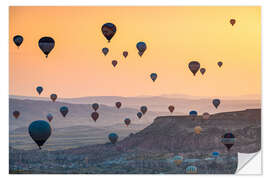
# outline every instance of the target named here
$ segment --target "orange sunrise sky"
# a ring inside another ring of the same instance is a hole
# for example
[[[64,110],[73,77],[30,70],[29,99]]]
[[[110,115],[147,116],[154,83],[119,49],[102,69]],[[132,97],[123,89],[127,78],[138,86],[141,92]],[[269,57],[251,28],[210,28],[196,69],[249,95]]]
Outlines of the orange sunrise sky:
[[[58,94],[59,98],[90,96],[127,96],[177,94],[184,94],[196,96],[237,96],[253,94],[261,95],[261,7],[208,7],[204,6],[198,7],[55,7],[18,7],[9,8],[9,42],[10,46],[9,57],[9,91],[11,95],[37,96],[36,86],[43,86],[44,90],[41,96],[46,98],[52,93]],[[55,41],[55,46],[47,59],[38,46],[38,40],[44,36],[51,36]],[[102,24],[110,22],[116,25],[117,31],[109,44],[101,31]],[[188,63],[193,60],[199,61],[202,67],[206,68],[206,72],[203,76],[199,71],[194,77],[188,68]],[[141,58],[138,54],[135,44],[140,41],[144,41],[147,45],[147,49]],[[21,35],[25,38],[19,49],[13,42],[13,35]],[[105,47],[109,48],[109,53],[105,57],[100,50]],[[154,72],[159,75],[154,83],[149,76]],[[126,50],[130,53],[125,60],[121,53]],[[115,68],[111,65],[111,60],[117,60],[118,64]],[[231,18],[236,19],[236,23],[233,27],[229,22]],[[220,59],[224,65],[220,68],[216,65]]]

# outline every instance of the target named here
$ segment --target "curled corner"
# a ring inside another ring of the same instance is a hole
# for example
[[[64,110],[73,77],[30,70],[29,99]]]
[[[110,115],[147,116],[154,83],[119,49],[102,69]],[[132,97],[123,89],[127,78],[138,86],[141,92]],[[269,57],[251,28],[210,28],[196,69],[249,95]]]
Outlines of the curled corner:
[[[237,169],[235,173],[236,174],[245,175],[249,174],[254,175],[258,175],[262,174],[261,161],[261,151],[258,151],[260,152],[245,154],[247,153],[238,153],[238,162]]]

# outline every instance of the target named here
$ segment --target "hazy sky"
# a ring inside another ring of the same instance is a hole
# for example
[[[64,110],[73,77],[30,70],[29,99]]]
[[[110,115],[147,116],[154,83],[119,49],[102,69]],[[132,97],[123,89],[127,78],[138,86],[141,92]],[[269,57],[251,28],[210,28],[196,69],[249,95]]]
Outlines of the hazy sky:
[[[10,54],[10,94],[32,96],[37,96],[35,88],[39,85],[43,86],[44,90],[41,96],[48,96],[52,93],[56,93],[60,97],[72,97],[106,95],[133,96],[142,95],[178,94],[185,94],[197,96],[236,96],[250,94],[261,94],[261,12],[260,7],[10,7]],[[55,46],[47,59],[38,46],[38,40],[44,36],[51,36],[55,41]],[[114,23],[118,30],[109,44],[101,32],[101,26],[107,22]],[[206,72],[203,76],[199,73],[194,77],[188,68],[188,63],[194,59],[200,62],[202,67],[206,67]],[[148,49],[140,59],[135,44],[140,41],[145,41]],[[19,50],[13,42],[13,36],[18,34],[22,35],[24,40]],[[159,76],[154,84],[150,78],[151,72],[156,72]],[[110,51],[106,57],[101,52],[103,47],[108,47]],[[121,53],[126,50],[130,53],[125,60]],[[111,60],[117,60],[118,64],[115,69],[111,64]],[[236,23],[233,27],[229,22],[231,18],[236,18]],[[220,59],[223,63],[222,68],[218,68],[217,63]]]

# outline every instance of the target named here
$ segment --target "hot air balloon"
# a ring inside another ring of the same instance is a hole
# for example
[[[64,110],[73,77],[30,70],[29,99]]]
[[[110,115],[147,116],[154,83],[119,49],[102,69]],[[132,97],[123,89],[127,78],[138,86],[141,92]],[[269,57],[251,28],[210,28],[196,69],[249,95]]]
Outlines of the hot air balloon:
[[[222,137],[221,142],[226,146],[229,151],[234,144],[235,142],[235,136],[231,133],[225,133]]]
[[[66,116],[69,111],[68,107],[64,106],[63,105],[60,109],[60,111],[63,117],[67,117]]]
[[[216,109],[217,107],[218,109],[218,107],[220,104],[220,100],[218,99],[213,99],[213,101],[212,102]]]
[[[206,112],[202,114],[204,115],[202,116],[204,120],[208,120],[210,118],[210,114]]]
[[[42,94],[43,88],[44,87],[39,86],[36,88],[36,90],[40,96],[41,92]]]
[[[233,27],[236,22],[236,20],[234,19],[230,19],[230,23]]]
[[[192,111],[189,112],[189,114],[192,118],[192,120],[195,120],[195,118],[197,115],[198,114],[197,111],[192,110]]]
[[[20,112],[16,110],[13,112],[13,116],[17,119],[20,115]]]
[[[150,75],[150,79],[151,78],[154,83],[157,78],[157,74],[155,73],[151,73]]]
[[[116,66],[118,62],[115,60],[114,61],[113,59],[112,64],[114,67]]]
[[[124,50],[123,55],[125,58],[128,56],[128,52],[126,51],[125,52]]]
[[[197,167],[195,166],[188,166],[186,169],[186,173],[189,174],[197,174]]]
[[[212,155],[214,157],[218,157],[219,156],[219,152],[213,152]]]
[[[105,48],[102,49],[102,53],[106,56],[109,51],[109,49],[105,47]]]
[[[168,108],[171,113],[173,113],[174,109],[175,109],[173,105],[170,105]]]
[[[92,108],[95,110],[93,111],[97,111],[99,107],[99,104],[98,103],[94,103],[93,105],[92,103]]]
[[[137,116],[140,120],[143,114],[140,112],[139,113],[138,111]]]
[[[143,114],[145,114],[147,111],[147,107],[145,106],[141,106],[141,108],[140,109]]]
[[[116,143],[118,139],[118,135],[115,133],[111,133],[108,135],[108,139],[112,142],[110,143],[115,144]]]
[[[57,95],[55,94],[51,94],[50,97],[53,102],[55,102],[56,98],[57,100]]]
[[[127,117],[124,121],[127,126],[131,123],[131,120],[128,118]]]
[[[202,130],[203,129],[199,126],[197,126],[194,128],[194,132],[197,134],[200,134]]]
[[[98,120],[99,114],[97,112],[93,112],[91,115],[92,119],[96,122],[97,118]]]
[[[197,72],[200,68],[200,63],[197,61],[191,61],[188,66],[190,70],[193,74],[195,76]]]
[[[139,54],[141,57],[147,48],[146,43],[144,42],[138,42],[136,46],[139,52]]]
[[[201,68],[200,71],[202,75],[205,73],[206,69],[205,68]]]
[[[122,102],[116,102],[115,104],[118,109],[120,108],[122,104],[120,103]]]
[[[105,25],[104,23],[101,29],[102,32],[105,37],[108,41],[109,43],[110,41],[115,34],[116,32],[116,26],[114,24],[110,23],[106,23]]]
[[[220,68],[223,64],[224,63],[220,61],[217,63]]]
[[[48,122],[47,122],[43,120],[38,120],[33,122],[29,125],[29,126],[28,130],[31,137],[35,142],[38,146],[40,150],[41,148],[41,147],[46,141],[50,136],[51,134],[51,128]]]
[[[23,37],[21,35],[17,35],[13,37],[13,40],[16,46],[19,48],[23,41]]]
[[[46,117],[47,117],[48,121],[51,122],[53,118],[52,114],[49,113]]]
[[[53,38],[49,37],[42,37],[39,41],[38,43],[39,47],[46,56],[46,58],[47,58],[49,54],[54,47],[55,46],[55,42]]]
[[[173,161],[176,166],[179,166],[183,161],[183,157],[181,156],[177,155],[173,157]]]

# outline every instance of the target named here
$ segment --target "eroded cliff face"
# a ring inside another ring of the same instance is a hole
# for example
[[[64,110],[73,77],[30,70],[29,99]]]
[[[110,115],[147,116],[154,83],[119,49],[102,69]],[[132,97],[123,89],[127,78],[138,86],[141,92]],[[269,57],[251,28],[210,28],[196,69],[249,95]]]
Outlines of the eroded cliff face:
[[[235,143],[229,152],[236,153],[234,152],[249,153],[257,152],[261,147],[261,109],[250,109],[243,111],[220,113],[212,115],[208,120],[203,120],[201,116],[196,117],[194,121],[188,116],[167,116],[157,117],[152,124],[136,134],[132,134],[117,144],[122,147],[127,151],[136,149],[138,150],[158,152],[178,152],[189,153],[193,152],[204,153],[210,153],[214,151],[227,152],[226,147],[221,142],[221,136],[228,132],[232,132],[235,136]],[[194,134],[194,126],[201,126],[202,130],[201,134]]]

